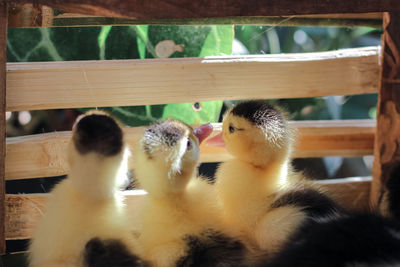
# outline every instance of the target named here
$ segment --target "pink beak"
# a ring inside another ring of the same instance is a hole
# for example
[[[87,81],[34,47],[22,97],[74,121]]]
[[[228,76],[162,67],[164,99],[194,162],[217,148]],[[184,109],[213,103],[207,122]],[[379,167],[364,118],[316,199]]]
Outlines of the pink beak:
[[[222,131],[221,133],[207,140],[206,144],[212,146],[219,147],[223,147],[223,148],[225,147],[225,143],[223,138],[222,135]]]
[[[208,124],[204,124],[199,127],[194,129],[194,133],[198,139],[199,140],[199,144],[211,134],[213,130],[213,126],[209,123]]]

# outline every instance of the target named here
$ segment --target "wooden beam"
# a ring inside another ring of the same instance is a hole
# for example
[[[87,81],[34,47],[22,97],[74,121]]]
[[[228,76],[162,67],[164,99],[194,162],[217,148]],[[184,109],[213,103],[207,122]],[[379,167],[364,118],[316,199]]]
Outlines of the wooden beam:
[[[352,178],[336,179],[320,180],[316,181],[325,192],[332,197],[341,205],[351,211],[365,211],[369,210],[369,204],[370,190],[372,177],[350,177]]]
[[[283,26],[340,26],[347,27],[366,26],[378,28],[382,27],[382,13],[341,14],[311,15],[306,16],[276,17],[247,17],[243,16],[239,17],[203,18],[177,19],[144,19],[126,18],[102,17],[69,13],[58,13],[54,14],[54,10],[49,7],[35,4],[28,4],[18,5],[14,4],[9,10],[9,27],[64,27],[112,25],[140,25],[144,24],[157,25],[187,25],[224,24],[247,25],[268,25],[272,26],[276,25]]]
[[[112,106],[123,106],[205,101],[223,99],[288,98],[311,97],[334,95],[347,95],[371,93],[377,92],[379,72],[379,47],[363,48],[314,53],[247,56],[235,56],[196,58],[91,61],[20,63],[7,63],[7,111]]]
[[[68,12],[73,13],[111,17],[132,17],[142,19],[166,19],[189,18],[205,18],[222,17],[245,16],[275,16],[317,14],[344,13],[357,13],[395,11],[400,11],[400,6],[397,0],[355,0],[351,1],[343,0],[289,0],[285,1],[277,0],[269,0],[268,2],[256,0],[220,0],[216,1],[212,0],[195,1],[189,0],[149,0],[145,1],[133,0],[128,1],[112,0],[86,0],[83,4],[81,0],[35,0],[35,3],[45,5]],[[31,0],[6,0],[6,1],[20,4],[33,2]]]
[[[8,12],[7,3],[1,1],[0,4],[0,222],[4,222],[5,216],[5,158],[6,146],[5,142],[6,136],[6,121],[5,117],[6,101],[6,63],[7,31]],[[5,254],[5,232],[4,223],[0,223],[0,254]]]
[[[400,151],[399,147],[400,141],[400,37],[399,33],[400,29],[400,13],[385,13],[383,21],[384,30],[383,39],[383,44],[382,48],[383,52],[381,68],[380,86],[377,113],[377,129],[374,154],[375,158],[373,170],[373,180],[371,194],[371,204],[375,209],[379,204],[379,202],[385,191],[385,184],[393,168],[400,164]]]
[[[344,121],[306,121],[290,122],[291,126],[298,129],[298,144],[293,156],[298,157],[346,156],[360,156],[372,154],[375,128],[375,121],[365,120],[348,120]],[[66,148],[71,136],[71,132],[57,132],[30,136],[7,138],[6,179],[11,180],[27,178],[48,177],[67,174],[68,170],[66,155]],[[214,162],[223,161],[231,157],[223,148],[212,147],[203,143],[201,147],[201,162]],[[144,127],[137,127],[133,128],[126,128],[125,131],[128,142],[132,145],[137,142],[142,134]],[[219,133],[221,129],[221,124],[214,124],[214,135]]]
[[[20,194],[16,195],[8,194],[6,197],[6,219],[5,223],[7,240],[27,239],[31,237],[33,229],[42,216],[46,202],[48,198],[48,194]],[[362,211],[368,209],[368,201],[371,179],[368,177],[364,178],[356,178],[327,180],[316,183],[321,183],[321,188],[329,194],[335,197],[336,200],[350,210]],[[141,190],[125,191],[128,208],[133,213],[140,208],[145,192]],[[140,221],[135,221],[131,223],[133,225]]]

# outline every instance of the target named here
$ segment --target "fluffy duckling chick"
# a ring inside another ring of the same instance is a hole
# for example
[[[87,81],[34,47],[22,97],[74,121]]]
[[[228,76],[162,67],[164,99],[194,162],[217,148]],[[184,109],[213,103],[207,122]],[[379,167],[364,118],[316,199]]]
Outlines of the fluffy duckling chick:
[[[205,180],[198,177],[196,168],[199,158],[199,141],[191,127],[178,121],[169,120],[152,125],[148,128],[134,150],[135,170],[135,177],[139,183],[148,193],[145,200],[142,213],[142,230],[139,240],[141,251],[140,256],[155,266],[240,266],[244,250],[244,246],[239,242],[220,233],[217,229],[222,229],[214,187]]]
[[[263,101],[246,101],[238,104],[229,110],[224,116],[221,135],[211,139],[208,143],[215,144],[222,136],[227,151],[235,157],[219,165],[216,175],[216,183],[219,199],[222,204],[225,218],[234,229],[245,239],[256,247],[263,250],[276,248],[286,234],[271,228],[276,225],[286,224],[288,226],[279,228],[285,231],[298,223],[295,219],[298,215],[294,215],[292,210],[288,211],[282,209],[266,216],[274,199],[275,193],[288,183],[288,179],[291,175],[290,156],[292,148],[292,132],[283,113],[277,108]],[[294,219],[287,221],[280,219],[285,217],[285,213],[290,214]]]
[[[124,143],[122,129],[111,117],[104,113],[96,112],[79,117],[73,128],[73,136],[68,148],[68,158],[70,170],[67,178],[54,187],[51,193],[43,216],[36,229],[29,247],[30,255],[30,267],[83,266],[83,252],[85,245],[92,237],[111,238],[122,239],[130,250],[134,250],[134,241],[129,238],[126,232],[128,220],[119,191],[119,187],[126,177],[127,165],[126,158],[128,154]]]

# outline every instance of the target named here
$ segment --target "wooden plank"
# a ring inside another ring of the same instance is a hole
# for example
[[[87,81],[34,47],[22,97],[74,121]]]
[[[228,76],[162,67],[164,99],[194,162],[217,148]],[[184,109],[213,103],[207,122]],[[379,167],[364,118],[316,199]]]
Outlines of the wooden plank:
[[[6,219],[5,223],[7,240],[29,239],[32,235],[32,232],[38,220],[42,217],[48,194],[21,194],[17,195],[9,194],[6,197]],[[351,210],[365,210],[367,207],[369,192],[371,178],[352,178],[348,179],[344,179],[326,180],[320,183],[322,188],[331,195],[334,195],[337,200],[346,207]],[[140,206],[143,197],[146,193],[141,190],[125,191],[127,203],[133,214]]]
[[[375,121],[367,120],[349,120],[347,121],[307,121],[289,122],[293,127],[298,129],[298,135],[299,141],[294,156],[299,157],[344,156],[360,156],[372,154],[375,128]],[[29,136],[7,138],[6,179],[11,180],[27,178],[48,177],[67,174],[68,170],[66,155],[66,148],[71,136],[71,132],[58,132]],[[231,157],[223,148],[212,147],[203,143],[201,147],[201,162],[214,162],[223,161]],[[135,143],[142,135],[143,127],[136,127],[134,128],[126,128],[126,138],[131,145]],[[213,135],[218,134],[221,129],[221,124],[214,124],[214,130]]]
[[[308,14],[352,13],[358,13],[394,11],[400,11],[400,6],[397,0],[355,0],[351,1],[343,0],[289,0],[285,1],[277,0],[269,0],[268,2],[256,0],[220,0],[216,1],[212,0],[195,1],[189,0],[151,0],[143,1],[133,0],[129,1],[111,0],[87,0],[83,3],[79,0],[35,0],[34,2],[38,4],[47,5],[67,12],[110,17],[131,17],[143,19],[165,19],[188,18],[204,18],[221,17],[244,16],[276,16]],[[20,4],[33,2],[31,0],[6,0],[6,1]]]
[[[220,99],[290,98],[361,94],[377,92],[379,72],[379,47],[373,47],[315,53],[243,56],[235,56],[196,58],[92,61],[23,63],[7,63],[7,111],[112,106],[123,106],[205,101]]]
[[[399,147],[400,139],[400,51],[400,13],[384,13],[383,53],[381,67],[380,88],[380,92],[378,100],[377,115],[377,132],[375,142],[375,148],[374,153],[375,159],[373,169],[373,180],[371,194],[371,205],[375,208],[379,203],[379,201],[383,195],[385,190],[384,186],[391,173],[392,169],[399,165],[400,161],[400,151]]]
[[[48,7],[35,4],[29,4],[17,5],[14,3],[9,12],[9,27],[65,27],[111,25],[140,25],[144,24],[157,25],[200,25],[209,24],[262,25],[296,26],[300,25],[307,26],[345,26],[349,27],[362,26],[374,27],[378,28],[382,26],[382,13],[334,14],[317,15],[282,17],[247,17],[243,16],[239,17],[207,18],[173,19],[145,19],[102,17],[69,13],[58,13],[54,14],[54,10]]]
[[[372,177],[349,177],[351,178],[337,179],[319,180],[317,182],[326,193],[332,197],[341,205],[345,207],[351,211],[365,211],[369,210],[369,194],[371,185]]]
[[[5,117],[6,101],[6,65],[7,57],[6,59],[7,36],[7,23],[8,19],[7,4],[1,1],[0,6],[0,222],[4,222],[5,216],[5,159],[6,145],[5,141],[6,137],[6,121]],[[5,254],[5,232],[4,223],[0,223],[0,254]]]

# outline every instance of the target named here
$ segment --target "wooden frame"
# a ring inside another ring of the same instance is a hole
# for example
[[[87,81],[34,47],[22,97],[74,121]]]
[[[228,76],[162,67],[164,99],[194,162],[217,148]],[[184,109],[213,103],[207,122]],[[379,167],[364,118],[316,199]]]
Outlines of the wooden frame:
[[[7,194],[6,199],[7,204],[6,209],[6,214],[5,235],[7,240],[12,240],[27,239],[31,237],[35,225],[42,215],[47,198],[47,194],[25,194],[21,195]],[[352,210],[359,211],[365,210],[368,205],[368,199],[371,181],[371,177],[357,177],[355,178],[349,178],[341,180],[328,180],[319,182],[322,189],[333,193],[333,197],[336,197],[340,203],[345,203],[347,207]],[[134,212],[140,205],[143,197],[146,193],[142,190],[126,191],[125,193],[126,201],[130,208],[130,211]],[[335,196],[334,192],[340,192],[340,197],[337,195]]]
[[[15,110],[110,105],[105,99],[95,100],[88,97],[88,90],[84,90],[84,102],[78,102],[76,97],[61,103],[54,103],[54,96],[43,105],[42,98],[48,91],[42,91],[38,94],[29,95],[29,101],[24,100],[31,92],[23,83],[29,81],[29,77],[47,72],[63,71],[65,76],[68,72],[82,75],[82,67],[75,62],[59,65],[58,63],[8,64],[6,73],[5,53],[7,25],[7,3],[13,6],[33,2],[36,8],[38,4],[60,9],[72,13],[119,18],[120,24],[126,16],[143,22],[163,23],[173,20],[177,23],[189,23],[199,19],[206,22],[243,20],[256,16],[291,16],[317,14],[381,12],[400,12],[400,5],[397,0],[355,0],[350,2],[345,0],[323,0],[319,1],[301,0],[282,1],[278,0],[270,0],[267,5],[263,0],[207,0],[203,1],[175,0],[122,1],[118,0],[87,0],[83,3],[79,0],[1,0],[0,21],[0,49],[1,82],[0,129],[1,133],[0,150],[2,154],[0,158],[0,218],[4,223],[0,229],[0,253],[5,253],[4,238],[13,239],[28,238],[36,218],[28,204],[36,203],[39,210],[47,197],[38,195],[29,195],[17,196],[4,194],[4,177],[15,179],[28,176],[36,177],[44,173],[35,174],[31,171],[26,174],[17,173],[14,166],[22,166],[18,163],[17,146],[23,149],[34,145],[45,146],[52,143],[63,146],[68,139],[69,133],[54,134],[34,137],[7,139],[7,161],[5,165],[5,125],[4,114],[5,110]],[[341,185],[334,182],[324,185],[328,191],[337,190],[348,192],[347,196],[360,195],[358,202],[350,202],[355,198],[349,197],[344,201],[351,206],[365,208],[368,199],[375,205],[384,189],[385,180],[391,168],[399,159],[399,151],[391,149],[397,146],[399,136],[396,123],[387,123],[397,121],[399,101],[398,69],[400,40],[398,34],[400,19],[399,13],[386,13],[384,19],[384,45],[382,58],[378,123],[374,149],[376,159],[370,199],[368,195],[370,184],[369,180],[359,182],[347,181]],[[343,145],[341,153],[370,154],[375,131],[374,127],[369,122],[362,126],[353,128],[346,126],[330,126],[328,135],[326,127],[305,127],[299,130],[308,141],[301,142],[305,147],[299,147],[297,152],[306,154],[322,147],[330,156],[333,150],[339,143]],[[341,86],[348,84],[357,84],[348,94],[376,92],[379,84],[378,50],[370,55],[346,58],[303,61],[299,59],[297,69],[314,64],[314,69],[320,69],[324,63],[335,65],[346,68],[345,76],[355,68],[356,79],[338,79],[344,82]],[[255,61],[250,58],[243,59],[227,58],[218,63],[218,59],[211,59],[205,64],[197,59],[185,59],[175,63],[182,64],[186,63],[194,68],[213,67],[225,68],[240,64],[248,66],[281,66],[281,73],[289,66],[283,62],[272,62],[267,60]],[[160,102],[143,94],[141,98],[129,99],[129,102],[113,99],[112,105],[142,104],[154,104]],[[132,68],[142,71],[149,62],[124,66],[118,62],[107,62],[107,67],[116,71]],[[200,95],[201,101],[223,97],[227,85],[220,85],[214,95],[208,99],[205,91]],[[316,96],[347,93],[343,91],[326,92],[312,90],[308,93],[297,95],[292,97]],[[99,90],[99,95],[105,93],[90,79],[80,83],[81,88]],[[50,173],[66,173],[65,159],[61,159],[63,163],[51,169]],[[277,91],[273,92],[263,89],[261,97],[285,97]],[[89,62],[84,62],[83,70],[94,73],[100,70]],[[33,23],[28,21],[28,26],[55,26],[39,19]],[[156,61],[152,63],[160,68],[160,72],[166,71],[162,65],[168,63],[174,65],[174,61]],[[182,101],[176,97],[184,92],[183,86],[172,98],[165,100],[169,103]],[[209,151],[211,157],[223,158],[226,154],[222,151]],[[249,98],[259,96],[242,92],[236,95],[237,98]],[[327,72],[317,76],[310,76],[311,80],[328,78]],[[211,74],[204,84],[213,86]],[[233,77],[226,77],[218,82],[224,83]],[[157,90],[172,90],[168,86]],[[60,88],[55,94],[59,94],[66,88]],[[349,132],[338,135],[344,129]],[[295,85],[288,83],[285,88]],[[325,142],[323,147],[317,142]],[[5,214],[4,209],[5,202],[7,209]],[[187,96],[185,101],[192,101]],[[8,86],[6,98],[6,81]],[[51,84],[56,87],[62,84]],[[251,78],[257,80],[260,76]],[[54,156],[61,155],[55,152]]]
[[[384,1],[378,0],[356,0],[352,1],[340,0],[318,0],[320,1],[300,0],[285,1],[277,0],[270,0],[267,2],[259,0],[221,0],[217,1],[211,0],[196,1],[188,0],[149,0],[145,1],[135,0],[128,1],[112,0],[87,0],[83,3],[79,0],[37,0],[33,3],[45,5],[60,9],[69,12],[90,15],[96,15],[112,17],[131,17],[145,19],[165,19],[188,18],[208,18],[223,17],[246,16],[273,16],[296,15],[322,14],[339,13],[357,13],[394,11],[400,11],[400,6],[397,0],[388,0]],[[16,3],[20,4],[33,2],[30,0],[6,0],[6,2]]]
[[[6,121],[5,117],[6,95],[6,47],[7,33],[8,11],[7,4],[3,3],[0,6],[0,218],[1,222],[5,222],[5,155]],[[0,253],[5,253],[5,228],[4,223],[0,223]]]
[[[376,93],[378,89],[379,69],[379,48],[375,47],[315,53],[255,56],[164,59],[90,61],[23,63],[7,63],[7,111],[85,107],[119,106],[203,101],[221,99],[284,98],[311,97],[333,95],[349,95],[371,93]],[[295,90],[299,85],[303,85],[301,90]],[[290,79],[287,79],[287,73],[291,73]]]
[[[400,137],[400,72],[399,66],[400,62],[400,38],[399,34],[400,26],[400,13],[384,13],[384,20],[383,51],[380,76],[380,89],[379,91],[377,125],[378,129],[376,136],[374,153],[375,159],[373,170],[373,174],[374,178],[371,190],[371,206],[376,207],[384,194],[385,188],[385,184],[391,174],[392,170],[400,164],[400,151],[399,147]]]
[[[294,157],[308,157],[341,156],[353,157],[357,156],[372,155],[375,129],[375,121],[369,120],[350,120],[346,121],[321,121],[317,123],[310,121],[291,122],[290,125],[298,130],[296,134],[299,140],[298,145],[294,153]],[[52,133],[11,138],[7,138],[7,152],[5,174],[5,180],[11,180],[28,178],[49,177],[59,176],[67,174],[68,170],[68,166],[65,151],[71,136],[71,132],[58,132]],[[219,162],[230,158],[225,149],[208,146],[203,144],[201,147],[201,162]],[[143,127],[125,128],[127,140],[130,144],[136,143],[142,133]],[[213,136],[221,131],[221,124],[215,124]]]
[[[144,19],[119,17],[102,17],[94,15],[89,15],[69,13],[62,13],[47,6],[27,3],[29,4],[14,4],[9,10],[9,27],[47,27],[80,26],[121,25],[138,25],[142,24],[159,25],[193,25],[216,24],[256,25],[297,26],[344,26],[349,27],[364,26],[377,28],[382,26],[382,13],[364,13],[309,15],[283,16],[258,16],[256,17],[246,16],[234,17],[198,18],[150,19]]]

